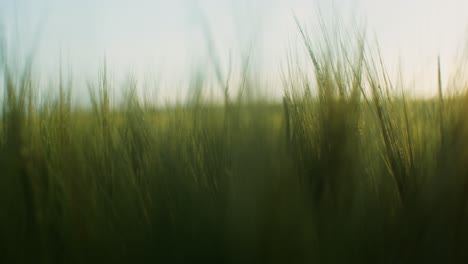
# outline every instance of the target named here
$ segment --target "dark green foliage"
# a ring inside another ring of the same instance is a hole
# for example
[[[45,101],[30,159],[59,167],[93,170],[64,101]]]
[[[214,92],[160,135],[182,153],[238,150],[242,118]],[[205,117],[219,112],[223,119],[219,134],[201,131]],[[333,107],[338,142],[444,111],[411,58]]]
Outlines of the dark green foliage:
[[[111,103],[109,93],[110,85],[105,69],[97,87],[90,85],[92,108],[87,111],[73,110],[69,91],[61,79],[58,99],[38,106],[34,96],[34,82],[28,69],[25,74],[14,74],[4,62],[3,73],[5,91],[0,136],[0,263],[340,263],[466,263],[468,248],[468,140],[468,129],[465,118],[468,108],[467,96],[423,100],[400,98],[384,70],[376,66],[366,52],[363,36],[356,37],[355,53],[342,49],[347,40],[338,40],[338,48],[333,48],[326,36],[325,49],[315,49],[305,33],[301,31],[314,68],[314,84],[301,77],[289,81],[294,89],[286,91],[282,106],[261,101],[229,100],[227,84],[224,108],[205,102],[202,92],[203,82],[199,81],[192,101],[157,111],[141,104],[136,95],[135,80],[128,81],[128,98],[119,108]]]

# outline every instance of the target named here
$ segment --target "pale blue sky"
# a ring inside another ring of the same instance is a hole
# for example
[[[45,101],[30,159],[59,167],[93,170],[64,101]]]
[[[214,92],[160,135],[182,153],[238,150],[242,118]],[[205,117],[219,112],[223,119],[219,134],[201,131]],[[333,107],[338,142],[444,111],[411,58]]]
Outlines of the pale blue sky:
[[[131,72],[138,76],[165,75],[166,89],[161,93],[171,97],[178,82],[198,65],[209,68],[206,58],[206,40],[200,25],[200,12],[208,20],[213,36],[217,55],[226,67],[229,56],[236,58],[253,42],[255,61],[261,77],[275,84],[281,63],[285,57],[287,44],[297,39],[297,32],[292,14],[296,14],[302,22],[312,24],[317,21],[315,9],[319,5],[326,19],[335,14],[340,14],[345,21],[366,21],[368,32],[375,32],[387,64],[391,68],[398,64],[402,64],[407,81],[416,80],[418,94],[434,91],[437,54],[441,53],[445,76],[453,68],[456,55],[466,44],[468,17],[468,0],[462,0],[250,0],[38,0],[0,0],[0,22],[4,24],[10,45],[20,50],[29,50],[35,42],[34,31],[39,28],[41,33],[36,63],[45,75],[58,69],[59,53],[67,65],[71,66],[75,75],[85,79],[94,79],[105,55],[115,79],[123,79],[124,73]],[[272,94],[281,93],[280,85],[272,85]]]

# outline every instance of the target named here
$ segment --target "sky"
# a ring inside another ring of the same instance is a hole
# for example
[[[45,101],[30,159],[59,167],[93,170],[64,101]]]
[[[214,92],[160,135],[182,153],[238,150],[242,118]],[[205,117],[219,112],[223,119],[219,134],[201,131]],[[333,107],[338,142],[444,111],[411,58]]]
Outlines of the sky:
[[[239,63],[241,56],[250,51],[258,79],[264,79],[269,88],[266,92],[273,95],[283,93],[278,78],[289,47],[305,48],[298,43],[299,37],[293,16],[313,30],[318,21],[319,9],[324,21],[333,21],[338,17],[351,29],[357,25],[365,25],[369,36],[378,42],[386,65],[391,69],[401,68],[410,90],[417,94],[434,94],[437,77],[437,55],[441,56],[444,80],[448,80],[450,72],[454,71],[462,51],[467,47],[468,27],[468,1],[462,0],[144,0],[0,0],[0,24],[7,41],[9,54],[18,54],[35,50],[35,66],[45,79],[56,74],[60,62],[79,80],[94,80],[105,59],[112,76],[118,84],[131,74],[139,79],[156,80],[160,83],[160,94],[167,97],[176,96],[191,73],[212,70],[213,66],[209,58],[213,53],[220,62],[223,74],[227,75],[229,62]],[[78,93],[86,95],[87,87],[77,87]]]

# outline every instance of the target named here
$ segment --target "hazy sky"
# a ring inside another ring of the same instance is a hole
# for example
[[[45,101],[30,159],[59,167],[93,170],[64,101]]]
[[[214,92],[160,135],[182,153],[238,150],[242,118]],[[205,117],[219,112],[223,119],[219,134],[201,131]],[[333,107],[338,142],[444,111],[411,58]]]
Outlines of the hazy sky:
[[[122,77],[128,71],[138,76],[163,75],[172,84],[198,67],[208,67],[206,39],[201,20],[206,19],[213,36],[215,53],[226,66],[229,56],[236,57],[252,45],[256,64],[262,77],[274,81],[286,52],[287,45],[297,39],[297,29],[294,23],[293,13],[304,23],[314,24],[317,20],[316,6],[320,7],[326,20],[338,15],[345,21],[366,22],[368,32],[376,35],[388,67],[402,65],[407,82],[416,79],[417,92],[429,93],[433,90],[436,78],[436,63],[437,53],[442,55],[444,75],[453,68],[457,53],[467,46],[468,0],[264,0],[68,0],[0,0],[0,22],[6,30],[10,49],[31,50],[39,41],[36,63],[45,74],[58,69],[59,54],[76,75],[91,79],[95,78],[105,56],[116,80]],[[168,96],[175,91],[164,91]],[[39,38],[35,32],[40,32]]]

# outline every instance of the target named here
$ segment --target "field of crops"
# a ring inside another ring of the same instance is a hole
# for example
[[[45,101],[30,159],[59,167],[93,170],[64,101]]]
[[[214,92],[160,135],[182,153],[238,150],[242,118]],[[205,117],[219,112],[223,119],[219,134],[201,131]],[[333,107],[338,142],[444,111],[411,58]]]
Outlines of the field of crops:
[[[36,83],[28,66],[21,72],[11,70],[8,60],[3,57],[1,63],[4,92],[0,130],[0,263],[466,263],[468,259],[468,129],[466,119],[468,97],[464,95],[465,83],[454,81],[440,89],[438,97],[426,99],[405,97],[404,88],[389,78],[378,56],[368,52],[363,38],[355,37],[352,51],[324,46],[318,50],[304,33],[303,38],[315,71],[302,75],[292,62],[284,79],[285,89],[283,100],[271,101],[242,96],[244,91],[256,88],[246,82],[240,87],[225,87],[224,100],[214,103],[198,92],[191,100],[165,107],[143,104],[132,91],[132,83],[128,83],[130,93],[120,105],[109,100],[106,72],[91,90],[91,107],[79,109],[73,106],[69,88],[60,81],[56,87],[57,97],[45,101],[37,100]]]

